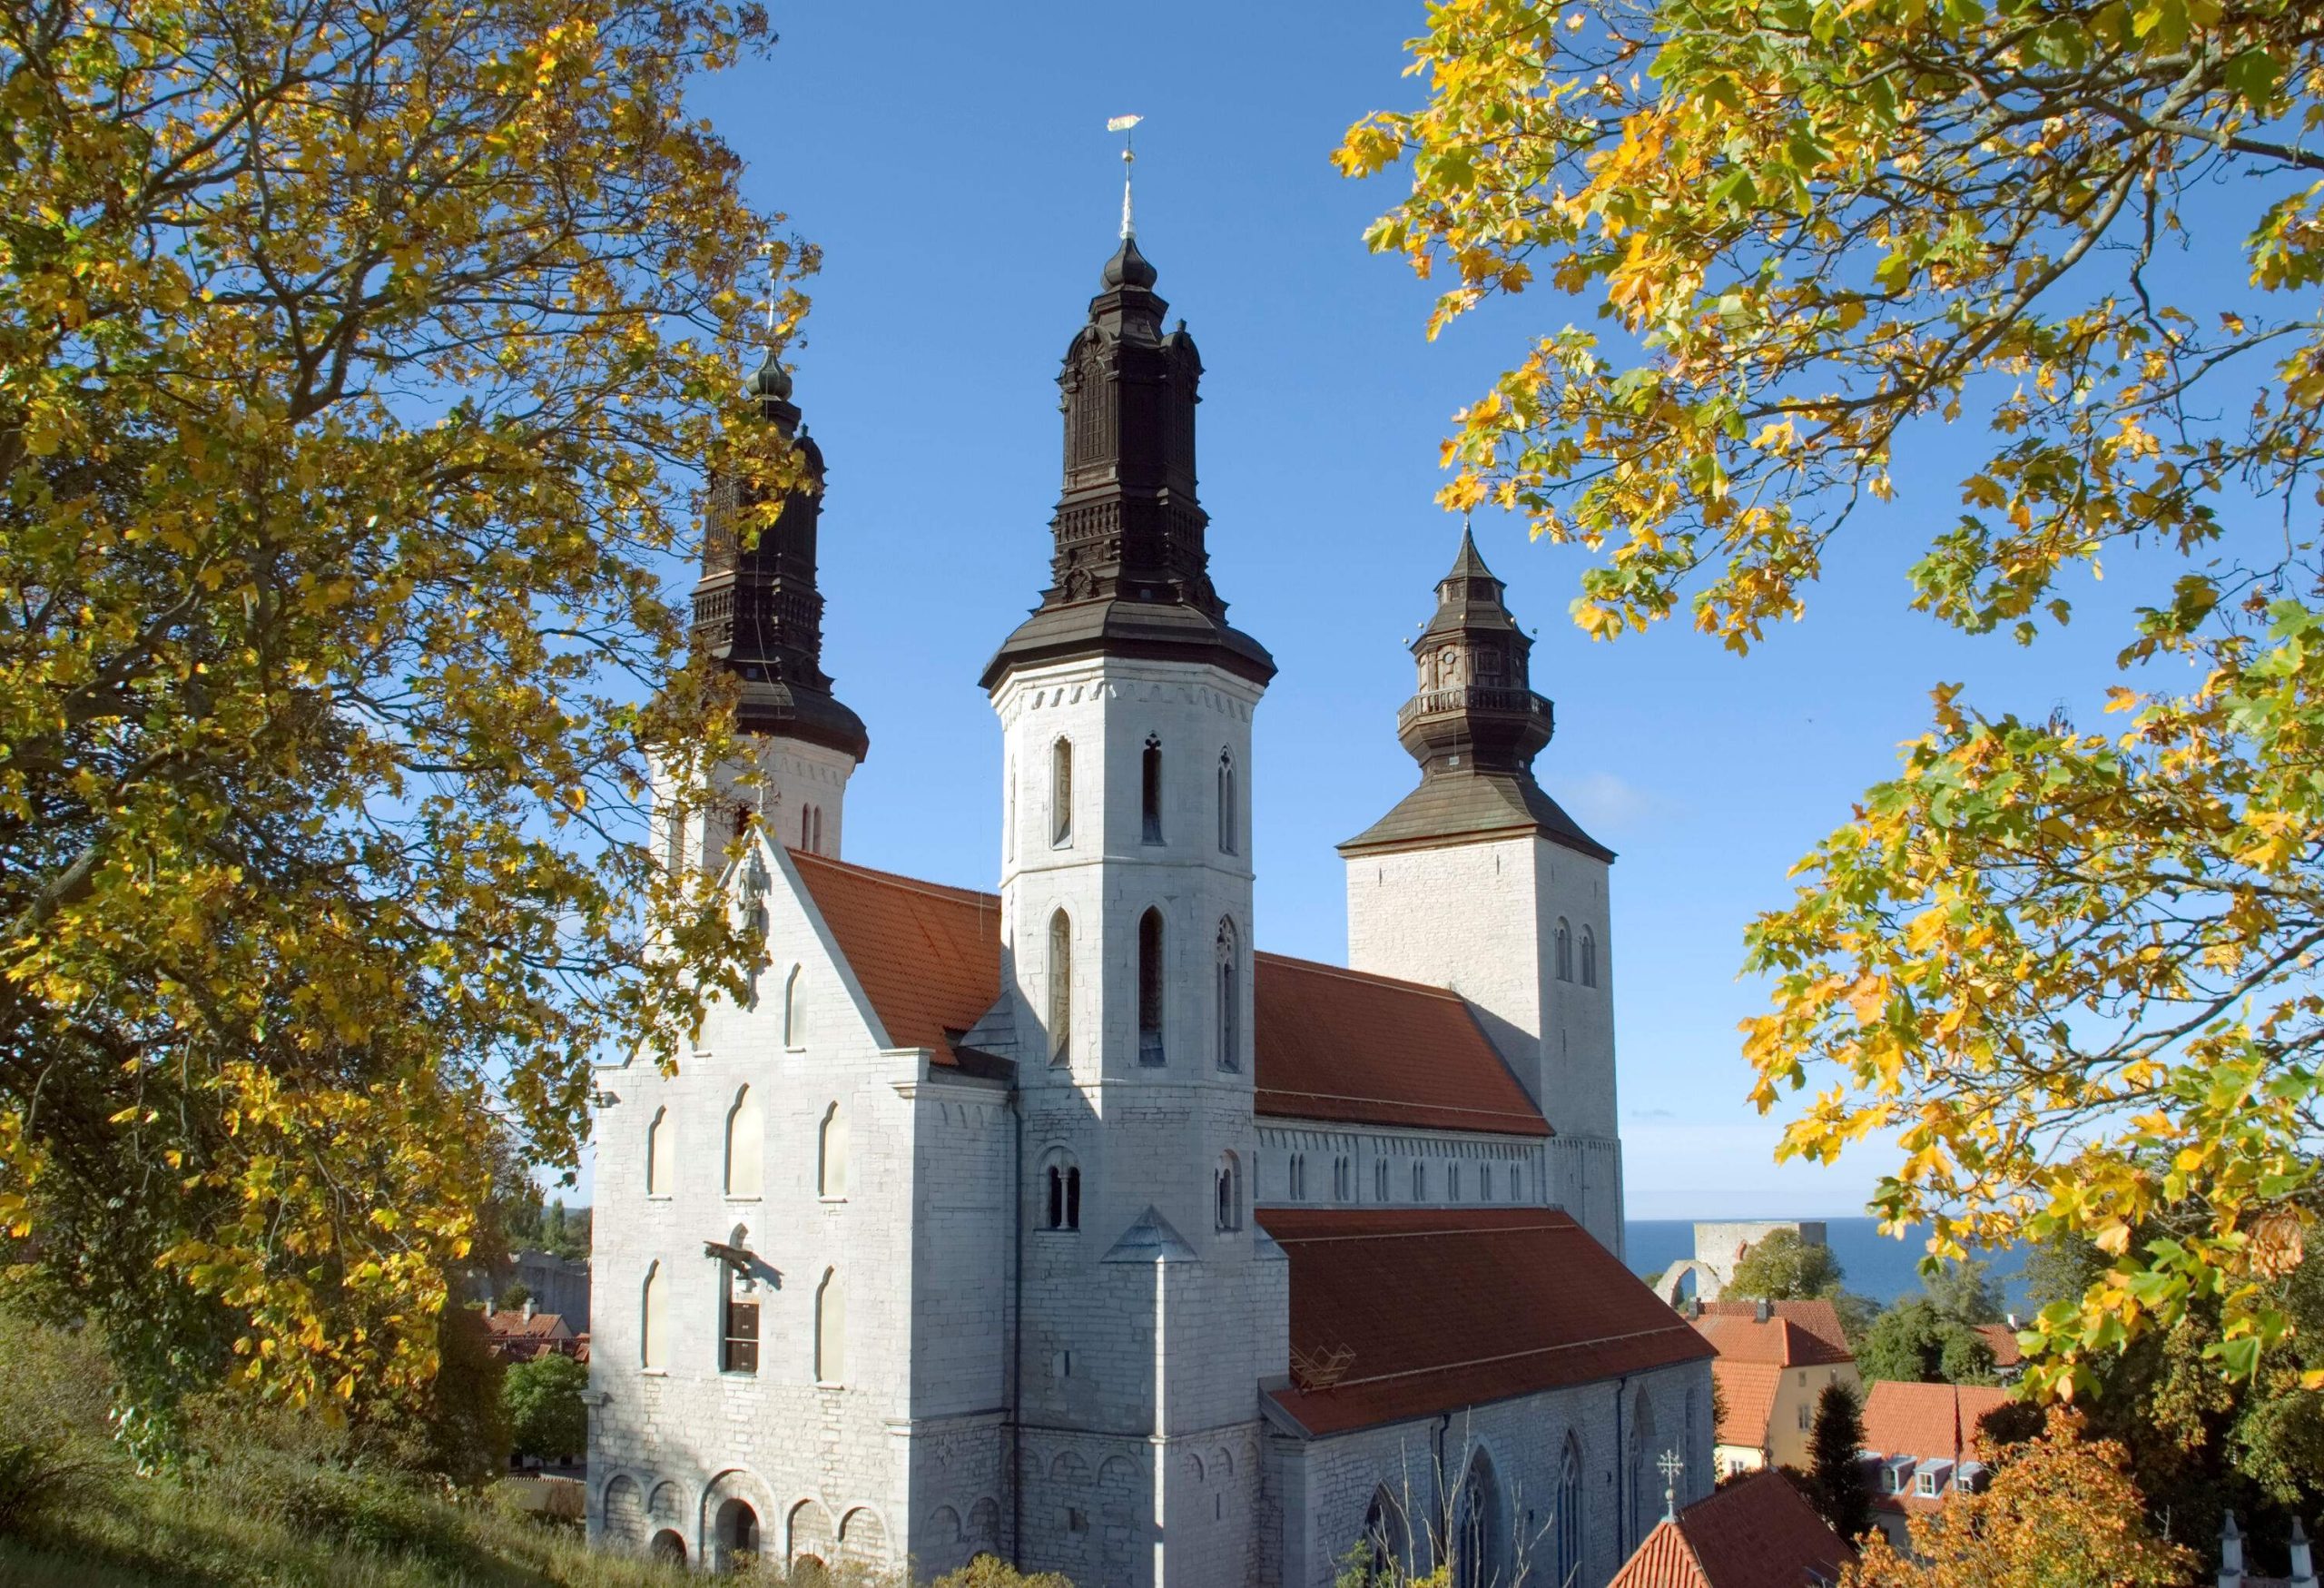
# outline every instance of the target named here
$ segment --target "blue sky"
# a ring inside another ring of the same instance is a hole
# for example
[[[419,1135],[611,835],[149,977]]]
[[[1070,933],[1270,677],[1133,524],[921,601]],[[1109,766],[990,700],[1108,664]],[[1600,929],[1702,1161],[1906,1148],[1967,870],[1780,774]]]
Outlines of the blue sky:
[[[825,251],[798,366],[797,398],[831,465],[822,542],[828,667],[873,741],[849,796],[849,859],[971,886],[993,886],[998,863],[999,734],[975,678],[1043,583],[1059,458],[1056,367],[1115,244],[1120,168],[1108,115],[1139,112],[1139,240],[1205,356],[1200,470],[1216,579],[1237,623],[1270,646],[1282,668],[1259,715],[1255,775],[1258,927],[1264,947],[1332,961],[1345,954],[1339,841],[1372,823],[1415,780],[1392,722],[1413,681],[1404,643],[1428,611],[1459,529],[1432,501],[1446,419],[1515,355],[1523,335],[1590,319],[1590,306],[1539,293],[1469,318],[1432,346],[1422,334],[1430,292],[1401,261],[1365,254],[1361,230],[1401,193],[1394,176],[1352,184],[1326,162],[1343,127],[1366,111],[1414,100],[1400,44],[1421,25],[1417,0],[1119,7],[1029,2],[1004,8],[852,2],[777,11],[774,56],[701,84],[696,104],[749,163],[748,192]],[[1748,920],[1787,897],[1787,872],[1925,725],[1929,687],[1957,679],[1984,710],[2094,715],[2126,606],[2154,592],[2119,576],[2094,588],[2074,628],[2032,647],[1955,636],[1908,611],[1902,571],[1956,507],[1972,432],[1928,432],[1905,450],[1896,503],[1858,516],[1807,617],[1743,660],[1677,626],[1610,645],[1588,643],[1567,618],[1582,554],[1530,543],[1514,521],[1479,520],[1478,541],[1538,638],[1534,683],[1556,700],[1559,736],[1538,764],[1543,781],[1620,859],[1614,874],[1613,956],[1630,1211],[1638,1218],[1856,1213],[1882,1163],[1870,1150],[1830,1170],[1773,1166],[1774,1124],[1751,1113],[1736,1027],[1762,1000],[1737,973]]]

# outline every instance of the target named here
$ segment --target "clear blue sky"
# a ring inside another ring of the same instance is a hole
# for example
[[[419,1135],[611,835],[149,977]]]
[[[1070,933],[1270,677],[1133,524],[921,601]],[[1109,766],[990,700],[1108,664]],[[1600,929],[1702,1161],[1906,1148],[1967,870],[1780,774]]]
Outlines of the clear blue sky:
[[[1345,956],[1341,863],[1332,846],[1382,814],[1415,780],[1392,722],[1413,681],[1404,642],[1426,614],[1459,530],[1432,502],[1445,423],[1532,332],[1590,318],[1591,306],[1534,294],[1423,340],[1429,291],[1398,261],[1366,255],[1361,230],[1402,188],[1339,179],[1325,158],[1350,120],[1417,96],[1399,44],[1421,25],[1418,0],[1118,7],[1028,2],[1008,8],[859,1],[777,9],[778,50],[700,87],[697,105],[749,163],[748,192],[826,252],[798,365],[797,398],[831,464],[822,550],[829,671],[871,729],[872,752],[851,789],[846,852],[861,863],[989,888],[998,870],[999,733],[975,678],[1044,582],[1060,447],[1055,372],[1115,240],[1120,168],[1108,115],[1139,112],[1139,240],[1202,349],[1201,484],[1217,587],[1281,666],[1257,722],[1255,853],[1262,946],[1330,961]],[[1479,543],[1538,637],[1534,682],[1556,701],[1559,736],[1538,764],[1544,783],[1620,858],[1614,873],[1613,954],[1630,1211],[1638,1218],[1857,1213],[1881,1162],[1870,1153],[1832,1171],[1773,1167],[1774,1127],[1750,1112],[1736,1026],[1761,1000],[1737,974],[1747,921],[1788,896],[1786,873],[1925,725],[1930,686],[1959,679],[1987,711],[2094,713],[2133,581],[2110,577],[2069,636],[2033,647],[1951,636],[1906,609],[1903,568],[1955,513],[1965,435],[1929,434],[1909,450],[1896,504],[1859,517],[1807,618],[1744,660],[1677,626],[1611,645],[1587,643],[1567,618],[1581,554],[1530,543],[1515,522],[1479,521]]]

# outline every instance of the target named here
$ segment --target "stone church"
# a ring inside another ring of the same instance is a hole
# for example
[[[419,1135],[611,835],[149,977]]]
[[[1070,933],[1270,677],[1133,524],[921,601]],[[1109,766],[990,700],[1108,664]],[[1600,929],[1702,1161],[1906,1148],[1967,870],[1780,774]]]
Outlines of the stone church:
[[[716,809],[658,812],[655,841],[672,864],[715,867],[770,957],[750,1005],[718,1007],[675,1076],[635,1061],[598,1075],[588,1517],[595,1541],[719,1570],[743,1558],[869,1563],[929,1579],[987,1553],[1095,1588],[1325,1588],[1353,1553],[1423,1571],[1449,1560],[1458,1588],[1599,1588],[1664,1513],[1663,1454],[1682,1459],[1681,1504],[1712,1488],[1710,1347],[1623,1267],[1607,851],[1535,782],[1553,721],[1498,582],[1465,536],[1416,642],[1417,689],[1395,714],[1419,785],[1346,843],[1348,969],[1259,952],[1253,914],[1254,723],[1276,666],[1213,587],[1195,469],[1199,354],[1128,230],[1063,360],[1064,467],[1047,589],[982,673],[1005,746],[997,894],[880,873],[842,859],[845,788],[869,738],[819,665],[823,603],[814,582],[822,461],[772,359],[750,383],[762,419],[796,439],[813,476],[754,547],[737,547],[732,492],[713,494],[695,611],[699,642],[735,675],[757,764],[733,770]]]

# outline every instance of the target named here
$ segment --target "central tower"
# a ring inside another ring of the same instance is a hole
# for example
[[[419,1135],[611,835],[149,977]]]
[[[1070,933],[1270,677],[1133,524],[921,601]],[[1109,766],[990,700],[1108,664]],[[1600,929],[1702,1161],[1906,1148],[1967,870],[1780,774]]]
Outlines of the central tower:
[[[1004,729],[1003,981],[1013,1022],[1024,1149],[1019,1198],[1022,1285],[1018,1366],[1020,1564],[1142,1588],[1258,1581],[1256,1383],[1285,1369],[1285,1266],[1253,1223],[1251,717],[1275,667],[1265,648],[1227,624],[1209,572],[1194,449],[1201,360],[1183,325],[1166,333],[1156,273],[1127,230],[1063,360],[1064,484],[1054,518],[1050,582],[1033,615],[1005,640],[981,677]]]

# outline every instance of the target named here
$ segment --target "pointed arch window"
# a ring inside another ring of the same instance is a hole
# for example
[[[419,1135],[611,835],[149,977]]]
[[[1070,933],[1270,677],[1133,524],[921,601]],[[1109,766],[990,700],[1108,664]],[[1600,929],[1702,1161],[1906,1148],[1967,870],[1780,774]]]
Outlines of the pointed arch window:
[[[1581,931],[1581,964],[1580,978],[1582,986],[1595,988],[1598,984],[1598,948],[1593,930],[1585,924]]]
[[[1216,774],[1217,846],[1221,853],[1230,854],[1237,853],[1239,825],[1236,772],[1231,751],[1222,750]]]
[[[1493,1196],[1493,1169],[1492,1164],[1486,1163],[1480,1167],[1480,1200],[1488,1201],[1492,1200]]]
[[[1375,1162],[1374,1185],[1374,1201],[1385,1204],[1390,1198],[1390,1165],[1384,1157]]]
[[[1565,1445],[1557,1488],[1553,1538],[1560,1583],[1577,1582],[1581,1565],[1583,1520],[1581,1455],[1577,1445],[1570,1433]]]
[[[1501,1569],[1504,1527],[1500,1486],[1490,1456],[1481,1448],[1473,1454],[1455,1502],[1451,1554],[1454,1588],[1499,1588],[1503,1580]],[[1561,1573],[1560,1584],[1571,1584],[1577,1580],[1570,1574]]]
[[[800,808],[800,832],[798,847],[803,851],[811,848],[812,833],[811,807],[803,804]]]
[[[785,1048],[795,1050],[807,1045],[808,1020],[804,965],[793,965],[785,981],[783,1008],[783,1040]]]
[[[1157,736],[1149,735],[1146,742],[1141,760],[1141,822],[1142,842],[1157,845],[1164,841],[1162,823],[1163,779],[1163,752]]]
[[[1449,1200],[1459,1201],[1462,1198],[1462,1181],[1461,1166],[1457,1162],[1448,1164],[1447,1176],[1447,1195]]]
[[[755,1198],[763,1195],[763,1113],[756,1090],[745,1086],[738,1094],[727,1115],[725,1144],[725,1192],[729,1198]]]
[[[1413,1198],[1413,1202],[1424,1202],[1427,1198],[1426,1163],[1415,1160],[1412,1167]]]
[[[1051,1063],[1065,1063],[1069,1060],[1070,1023],[1072,998],[1072,961],[1071,923],[1065,911],[1059,909],[1050,917],[1049,938],[1048,1018]]]
[[[668,1327],[667,1320],[669,1279],[658,1262],[650,1266],[641,1292],[641,1366],[650,1371],[665,1371],[668,1364]]]
[[[1240,1005],[1239,939],[1231,919],[1221,919],[1216,940],[1216,1068],[1228,1071],[1240,1070]]]
[[[1138,978],[1137,981],[1138,1061],[1145,1065],[1162,1065],[1166,1060],[1164,1039],[1165,970],[1163,918],[1158,909],[1149,908],[1140,919],[1138,929]]]
[[[818,1164],[819,1197],[828,1200],[842,1200],[849,1195],[851,1137],[849,1123],[839,1104],[835,1101],[824,1114],[820,1129]]]
[[[843,1281],[835,1267],[826,1270],[817,1292],[814,1350],[814,1375],[819,1385],[836,1386],[845,1382],[847,1336],[846,1297]]]
[[[1573,978],[1571,934],[1568,922],[1561,916],[1556,922],[1554,929],[1554,969],[1556,980],[1571,983]]]
[[[675,1127],[666,1109],[658,1109],[649,1127],[646,1149],[646,1192],[649,1197],[666,1197],[673,1194],[675,1185]]]
[[[1050,801],[1052,845],[1058,847],[1068,846],[1072,841],[1073,748],[1069,740],[1059,737],[1052,746]]]

